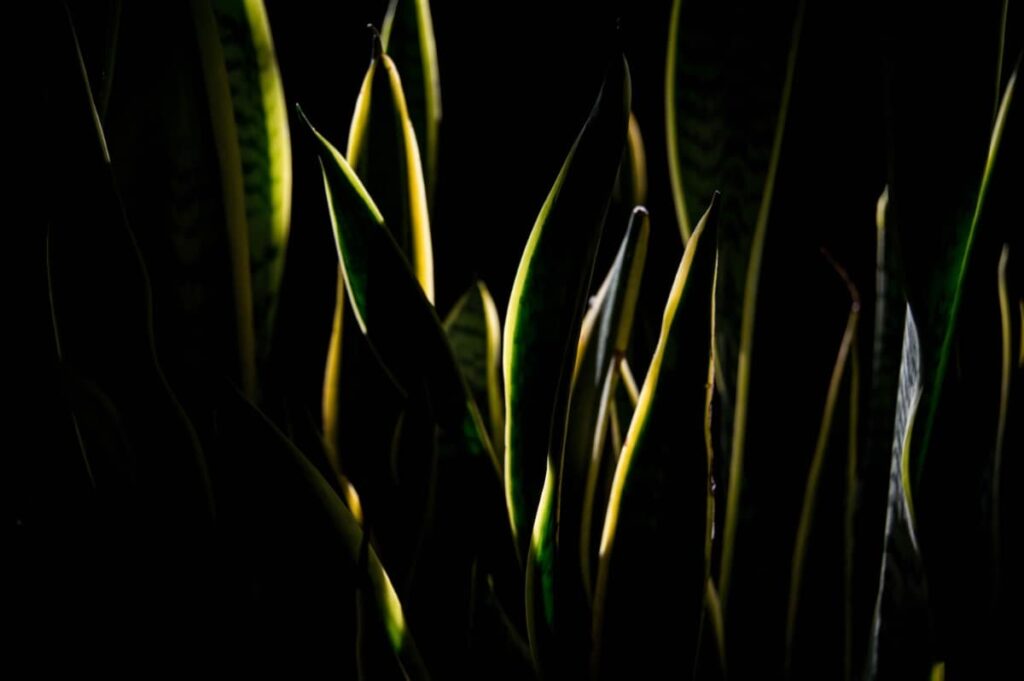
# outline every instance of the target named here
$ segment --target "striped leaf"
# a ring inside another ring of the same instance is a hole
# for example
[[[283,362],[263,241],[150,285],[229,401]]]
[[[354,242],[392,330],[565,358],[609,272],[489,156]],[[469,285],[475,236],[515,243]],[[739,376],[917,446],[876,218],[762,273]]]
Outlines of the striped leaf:
[[[626,138],[631,91],[628,67],[622,55],[615,55],[610,61],[604,84],[588,119],[566,159],[536,221],[521,260],[510,297],[503,339],[503,369],[506,389],[505,474],[506,501],[520,550],[525,555],[548,464],[561,448],[576,348],[595,256]]]
[[[222,175],[229,173],[240,175],[244,192],[244,212],[248,235],[249,262],[256,349],[259,357],[265,357],[269,350],[289,231],[292,193],[292,167],[290,133],[283,87],[275,53],[264,0],[214,0],[211,4],[216,22],[238,148],[238,165],[229,167],[224,152],[220,155]],[[214,39],[201,29],[201,50],[205,53],[218,48],[205,43]],[[226,149],[229,142],[219,142],[219,149]],[[212,111],[223,103],[211,103]]]
[[[390,0],[382,27],[381,41],[402,72],[406,74],[406,91],[409,112],[424,163],[427,195],[432,206],[437,176],[439,127],[442,115],[439,69],[429,0]]]
[[[478,281],[458,300],[444,321],[444,327],[454,354],[478,406],[487,415],[492,442],[498,447],[504,432],[504,405],[500,380],[500,357],[501,327],[496,306],[487,287],[482,281]]]
[[[584,551],[583,537],[589,537],[590,525],[583,523],[587,491],[592,505],[608,423],[608,409],[617,386],[617,367],[629,342],[650,231],[647,210],[636,207],[616,258],[583,322],[577,354],[565,443],[558,470],[549,468],[539,511],[528,556],[526,586],[528,631],[534,656],[544,673],[554,678],[584,676],[589,655],[590,597],[584,585],[584,567],[590,558]]]
[[[689,671],[695,666],[708,572],[711,480],[710,404],[713,388],[713,299],[717,252],[718,195],[714,196],[709,208],[689,239],[666,305],[661,332],[617,466],[603,531],[594,601],[592,672],[602,678],[622,678],[624,674],[653,677],[669,667]],[[650,618],[652,606],[669,615],[665,618]]]

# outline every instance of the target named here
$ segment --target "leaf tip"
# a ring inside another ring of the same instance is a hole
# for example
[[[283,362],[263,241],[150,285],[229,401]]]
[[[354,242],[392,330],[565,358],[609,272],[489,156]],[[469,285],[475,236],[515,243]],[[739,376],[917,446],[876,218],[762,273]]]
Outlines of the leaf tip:
[[[374,61],[378,60],[385,52],[383,47],[380,33],[376,27],[372,23],[367,24],[367,28],[371,33],[371,60]]]

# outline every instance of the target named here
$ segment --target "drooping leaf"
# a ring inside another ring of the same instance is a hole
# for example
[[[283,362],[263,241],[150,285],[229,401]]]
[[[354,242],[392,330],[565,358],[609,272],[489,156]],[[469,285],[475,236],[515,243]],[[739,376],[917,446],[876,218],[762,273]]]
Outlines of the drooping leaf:
[[[709,410],[713,386],[709,377],[713,359],[713,297],[717,252],[718,195],[714,196],[709,208],[689,239],[664,312],[661,334],[617,466],[603,531],[594,601],[592,673],[603,678],[620,678],[627,673],[649,678],[668,668],[694,669],[708,573],[710,466]],[[670,614],[665,619],[649,617],[652,606]]]
[[[609,408],[618,381],[617,366],[629,342],[650,229],[646,209],[636,207],[616,258],[583,321],[577,353],[564,449],[557,468],[549,467],[539,510],[528,555],[526,586],[528,630],[533,654],[544,674],[554,677],[577,677],[585,675],[589,656],[590,596],[584,584],[584,562],[590,562],[583,539],[589,537],[590,525],[583,522],[588,486],[592,505],[604,448]]]
[[[444,321],[444,327],[456,358],[479,408],[487,414],[493,444],[499,448],[504,432],[504,404],[500,379],[500,357],[501,327],[496,306],[487,287],[482,281],[478,281],[458,300]]]
[[[505,472],[506,500],[520,551],[525,555],[547,466],[562,446],[577,341],[594,259],[626,137],[631,90],[628,66],[620,54],[611,58],[605,80],[591,114],[573,146],[539,214],[521,260],[510,297],[503,341],[503,367],[506,393]]]

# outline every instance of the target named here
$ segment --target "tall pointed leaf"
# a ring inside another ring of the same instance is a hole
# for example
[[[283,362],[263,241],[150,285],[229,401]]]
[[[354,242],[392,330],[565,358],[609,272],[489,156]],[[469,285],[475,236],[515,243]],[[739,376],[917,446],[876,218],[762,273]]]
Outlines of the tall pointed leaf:
[[[884,551],[866,668],[866,679],[925,678],[931,665],[931,638],[928,609],[927,585],[918,545],[909,485],[909,455],[922,394],[920,341],[914,316],[908,306],[905,324],[896,419],[892,448],[889,484],[889,501],[885,529]]]
[[[346,159],[374,198],[393,236],[410,263],[429,300],[434,300],[433,254],[424,177],[419,148],[398,69],[390,56],[383,51],[379,37],[375,35],[372,60],[357,99],[350,128]]]
[[[534,655],[544,674],[554,677],[579,677],[585,675],[589,655],[590,597],[583,583],[583,566],[588,557],[580,553],[587,483],[595,483],[604,447],[609,405],[614,396],[618,375],[616,367],[629,342],[650,229],[646,210],[638,206],[633,213],[617,257],[585,318],[581,331],[567,422],[566,440],[558,469],[549,466],[542,497],[528,556],[526,586],[528,631]]]
[[[430,5],[429,0],[391,0],[382,26],[381,40],[385,49],[391,54],[399,68],[406,74],[409,115],[414,127],[424,161],[427,195],[431,205],[436,183],[437,174],[439,130],[442,113],[439,71]]]
[[[520,549],[525,554],[548,463],[560,450],[565,434],[565,420],[578,335],[603,223],[625,142],[631,94],[630,76],[624,56],[612,56],[602,89],[588,119],[573,146],[537,218],[521,260],[510,297],[503,342],[503,367],[506,390],[505,473],[506,502]]]
[[[248,230],[249,264],[257,355],[265,358],[270,344],[290,224],[292,185],[291,144],[283,86],[277,63],[264,0],[214,0],[212,4],[230,96],[230,104],[239,151],[239,166],[227,168],[222,156],[222,173],[240,174],[244,188],[245,218]],[[200,32],[205,41],[214,37]],[[202,44],[204,51],[212,48]]]
[[[672,667],[690,672],[695,664],[708,574],[709,504],[711,453],[708,428],[712,383],[708,379],[713,360],[712,333],[713,294],[717,254],[717,194],[688,241],[664,313],[661,333],[617,466],[603,531],[594,603],[592,672],[600,678],[653,677]],[[651,618],[651,608],[666,612],[668,618]]]
[[[792,677],[794,670],[794,652],[797,648],[797,617],[802,614],[800,604],[806,590],[803,580],[816,513],[817,502],[825,471],[826,457],[830,449],[831,433],[841,391],[845,386],[852,416],[836,453],[845,453],[849,462],[847,469],[856,469],[856,413],[859,376],[855,364],[857,327],[860,311],[859,295],[854,287],[847,281],[851,294],[851,308],[829,384],[814,452],[808,473],[799,524],[797,528],[792,560],[786,628],[786,674]],[[814,620],[808,626],[816,630],[815,640],[827,638],[832,631],[839,631],[844,638],[843,659],[826,661],[832,666],[823,668],[817,664],[818,654],[811,655],[807,665],[815,674],[828,674],[841,666],[845,680],[851,678],[851,645],[845,645],[849,630],[848,584],[843,591],[845,611],[833,614],[840,616],[825,622]],[[847,508],[846,522],[843,530],[847,544],[844,558],[848,558],[852,539],[852,529],[849,519],[850,508]],[[848,490],[855,486],[856,476],[848,474],[846,484]],[[835,533],[838,528],[829,527],[824,530]],[[848,580],[850,575],[844,568],[844,577]],[[850,505],[850,497],[847,493],[846,502]],[[823,650],[829,650],[826,640]],[[835,461],[830,465],[836,469]]]
[[[768,222],[785,131],[803,20],[804,4],[801,2],[795,18],[784,83],[770,156],[751,244],[744,285],[735,388],[735,404],[732,422],[731,447],[720,575],[718,586],[723,609],[728,610],[729,590],[743,476],[743,463],[749,401],[750,369],[760,276]],[[715,352],[723,350],[719,344]],[[723,368],[729,368],[727,363],[723,363]]]
[[[458,363],[480,410],[487,414],[493,444],[498,447],[504,434],[504,404],[500,379],[500,357],[501,327],[496,306],[487,287],[482,281],[478,281],[458,300],[444,321],[445,330]]]

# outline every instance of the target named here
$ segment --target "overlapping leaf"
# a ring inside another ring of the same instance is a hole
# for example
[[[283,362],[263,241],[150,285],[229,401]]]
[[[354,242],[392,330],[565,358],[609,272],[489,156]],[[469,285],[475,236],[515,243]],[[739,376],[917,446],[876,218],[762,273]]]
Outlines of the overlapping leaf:
[[[589,524],[583,520],[592,511],[608,423],[608,410],[618,382],[617,367],[629,341],[650,230],[646,209],[636,207],[616,258],[583,322],[577,354],[564,448],[558,469],[549,468],[527,560],[527,619],[531,645],[544,673],[556,677],[585,675],[590,646],[590,592],[583,579],[589,571]]]
[[[695,664],[708,574],[711,452],[709,428],[713,357],[713,296],[717,255],[718,199],[716,195],[688,242],[665,309],[661,333],[616,470],[603,530],[594,600],[593,673],[602,678],[620,678],[623,674],[656,675],[668,667],[691,671]],[[651,608],[664,609],[669,616],[663,619],[650,617]]]
[[[525,554],[547,467],[560,449],[563,440],[577,340],[594,259],[626,137],[631,90],[628,66],[620,54],[611,58],[605,80],[591,114],[573,146],[539,214],[523,254],[510,297],[503,342],[503,366],[506,394],[505,471],[506,500],[520,550]]]

